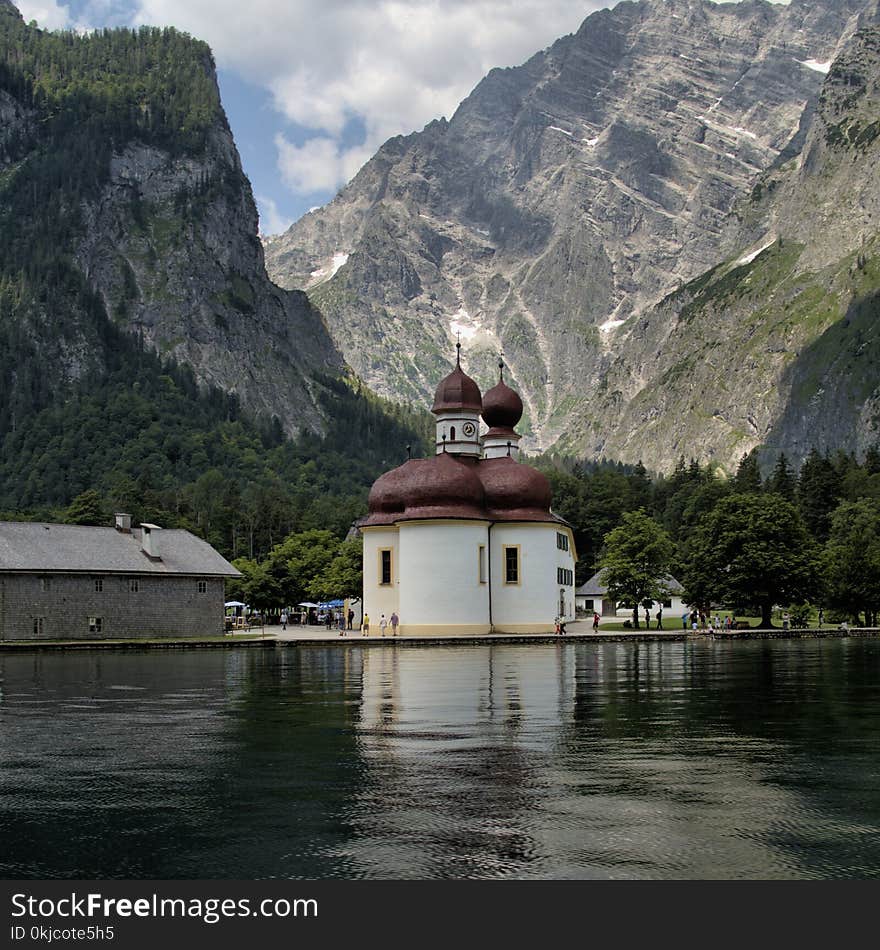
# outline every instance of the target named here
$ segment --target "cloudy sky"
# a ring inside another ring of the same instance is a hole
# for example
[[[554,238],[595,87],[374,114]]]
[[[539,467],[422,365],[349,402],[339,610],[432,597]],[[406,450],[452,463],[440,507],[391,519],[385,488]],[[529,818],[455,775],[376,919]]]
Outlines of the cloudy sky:
[[[263,233],[279,233],[307,210],[328,201],[389,136],[415,131],[441,115],[448,116],[491,67],[517,65],[561,36],[576,30],[589,13],[609,3],[595,0],[237,0],[15,0],[25,18],[47,29],[86,29],[111,26],[172,25],[210,43],[218,65],[222,99],[259,206]]]
[[[170,24],[210,43],[218,65],[223,102],[257,199],[264,233],[278,233],[307,210],[328,201],[389,136],[417,130],[436,117],[450,114],[492,66],[517,65],[564,34],[574,31],[590,11],[608,4],[586,0],[247,0],[14,0],[25,18],[49,29]]]

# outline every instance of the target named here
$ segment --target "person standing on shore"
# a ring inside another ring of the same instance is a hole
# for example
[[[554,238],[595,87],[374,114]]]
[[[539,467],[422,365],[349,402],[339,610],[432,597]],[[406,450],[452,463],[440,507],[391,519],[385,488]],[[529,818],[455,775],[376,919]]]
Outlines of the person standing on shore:
[[[288,614],[286,610],[283,610],[281,614],[281,620],[282,630],[286,631],[288,620]]]
[[[384,637],[388,622],[383,612],[380,617],[379,626],[380,626],[381,636]]]
[[[593,622],[593,629],[594,633],[598,632],[600,619],[599,613],[594,611]]]
[[[370,620],[369,615],[365,613],[363,617],[362,626],[362,633],[365,637],[369,635]]]
[[[656,616],[657,623],[656,628],[658,630],[663,630],[662,623],[662,605],[658,610]]]
[[[824,624],[824,612],[821,607],[818,612],[818,626],[821,630]]]
[[[397,631],[399,623],[399,618],[395,610],[392,614],[390,618],[390,622],[392,630],[392,634],[395,638],[397,635]]]

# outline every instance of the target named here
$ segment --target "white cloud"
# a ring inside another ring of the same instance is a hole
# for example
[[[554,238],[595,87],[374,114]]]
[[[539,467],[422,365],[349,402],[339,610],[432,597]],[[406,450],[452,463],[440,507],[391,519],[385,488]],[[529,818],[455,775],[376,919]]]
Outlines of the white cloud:
[[[255,198],[259,214],[260,226],[260,233],[264,236],[278,235],[287,230],[293,224],[293,219],[284,215],[279,211],[276,201],[268,196],[257,194]]]
[[[305,194],[332,191],[351,179],[358,170],[371,156],[374,150],[366,146],[344,149],[332,138],[321,136],[310,139],[302,145],[291,144],[283,135],[279,134],[274,138],[278,152],[278,167],[284,181],[295,193]]]
[[[490,68],[518,64],[559,37],[578,28],[584,17],[605,3],[595,0],[574,4],[569,0],[299,0],[295,4],[278,0],[186,0],[137,0],[136,23],[172,24],[209,42],[219,64],[270,91],[278,112],[314,133],[303,146],[278,136],[279,168],[289,187],[301,193],[335,188],[350,178],[388,137],[417,130],[433,119],[451,113]],[[365,130],[365,141],[355,149],[344,146],[342,131],[351,118],[359,119]]]
[[[40,28],[52,30],[65,28],[71,25],[71,17],[67,5],[59,4],[54,0],[13,0],[27,23],[35,19]]]

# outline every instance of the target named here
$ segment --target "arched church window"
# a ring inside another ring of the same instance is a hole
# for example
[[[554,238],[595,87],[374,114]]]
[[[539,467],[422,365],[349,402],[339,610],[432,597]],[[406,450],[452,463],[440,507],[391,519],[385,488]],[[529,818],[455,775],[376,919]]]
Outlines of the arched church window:
[[[450,432],[451,430],[451,441],[455,441],[456,437],[456,431],[454,426],[452,426]]]

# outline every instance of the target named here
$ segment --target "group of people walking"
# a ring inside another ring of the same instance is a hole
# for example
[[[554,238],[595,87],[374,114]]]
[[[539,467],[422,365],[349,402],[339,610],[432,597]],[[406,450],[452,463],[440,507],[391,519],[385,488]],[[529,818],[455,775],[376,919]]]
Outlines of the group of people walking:
[[[392,612],[390,618],[386,618],[384,613],[380,615],[379,625],[381,636],[385,637],[387,629],[390,623],[392,631],[392,636],[397,636],[398,629],[400,621],[396,612]],[[362,636],[369,636],[370,630],[370,617],[366,612],[363,617],[361,628]],[[340,636],[344,636],[345,631],[341,629]],[[349,621],[349,630],[351,630],[351,625]],[[353,616],[353,612],[349,613]]]
[[[683,629],[700,630],[706,630],[710,632],[733,629],[736,623],[736,619],[732,614],[722,618],[717,613],[713,616],[695,608],[689,613],[682,614],[682,623]]]

